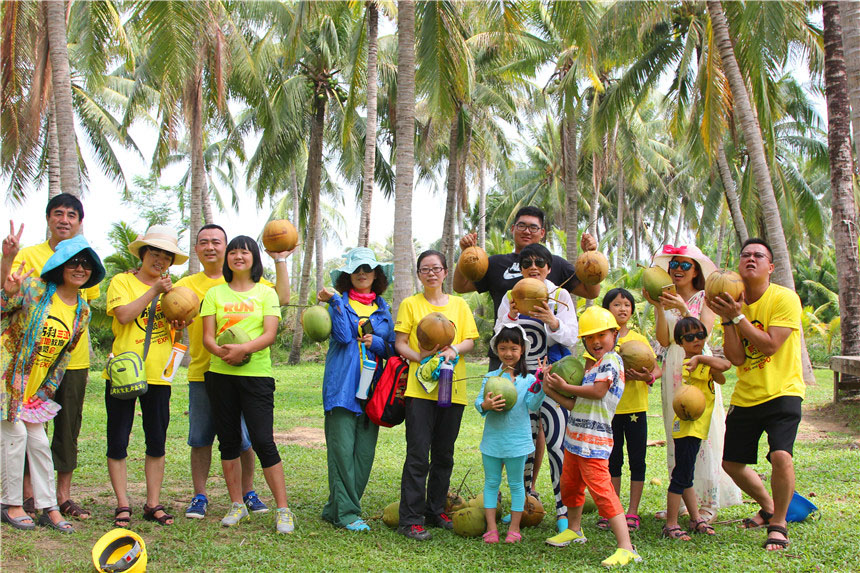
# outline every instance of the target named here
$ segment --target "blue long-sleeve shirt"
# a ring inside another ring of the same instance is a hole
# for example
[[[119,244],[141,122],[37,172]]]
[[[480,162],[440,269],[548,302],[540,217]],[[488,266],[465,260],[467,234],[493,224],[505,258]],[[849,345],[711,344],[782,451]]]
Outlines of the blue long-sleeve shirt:
[[[486,418],[480,449],[483,454],[499,458],[527,455],[535,450],[532,439],[529,412],[535,412],[540,408],[545,396],[543,389],[538,383],[532,392],[531,389],[537,379],[531,374],[517,376],[513,381],[517,392],[517,402],[511,410],[499,412],[483,410],[482,405],[487,380],[491,377],[501,375],[502,368],[490,372],[484,377],[481,389],[475,401],[475,406],[479,413]]]

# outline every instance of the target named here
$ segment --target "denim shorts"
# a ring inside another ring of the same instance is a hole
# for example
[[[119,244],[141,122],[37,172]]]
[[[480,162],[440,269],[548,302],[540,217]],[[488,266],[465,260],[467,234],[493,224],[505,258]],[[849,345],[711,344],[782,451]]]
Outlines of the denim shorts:
[[[200,381],[189,381],[189,406],[188,410],[189,430],[187,443],[191,447],[208,447],[213,445],[216,433],[211,410],[210,400],[205,387],[206,382]],[[241,450],[246,451],[252,446],[244,418],[241,417]]]

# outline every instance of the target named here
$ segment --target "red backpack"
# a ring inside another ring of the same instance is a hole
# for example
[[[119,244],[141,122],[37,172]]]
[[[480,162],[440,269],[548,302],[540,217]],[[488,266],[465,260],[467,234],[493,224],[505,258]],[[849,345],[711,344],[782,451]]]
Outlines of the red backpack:
[[[380,377],[376,382],[372,390],[372,394],[367,403],[365,412],[372,423],[384,427],[393,427],[403,422],[405,418],[405,400],[404,396],[407,386],[409,367],[409,363],[398,356],[392,356],[388,360]]]

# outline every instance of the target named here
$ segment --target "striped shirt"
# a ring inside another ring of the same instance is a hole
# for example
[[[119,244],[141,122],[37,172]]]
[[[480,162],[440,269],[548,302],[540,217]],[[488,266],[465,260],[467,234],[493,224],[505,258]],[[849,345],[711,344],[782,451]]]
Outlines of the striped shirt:
[[[608,459],[613,447],[612,420],[624,390],[625,382],[623,365],[619,355],[614,352],[608,352],[585,375],[581,386],[592,385],[599,381],[609,381],[610,385],[608,391],[601,400],[577,398],[573,409],[570,414],[565,434],[564,446],[567,451],[584,458]]]

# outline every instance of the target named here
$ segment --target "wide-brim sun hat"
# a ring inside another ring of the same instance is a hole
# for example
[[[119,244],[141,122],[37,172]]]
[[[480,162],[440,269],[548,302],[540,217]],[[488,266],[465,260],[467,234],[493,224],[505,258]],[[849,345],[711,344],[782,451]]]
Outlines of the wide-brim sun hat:
[[[694,245],[686,245],[676,247],[672,245],[665,245],[652,256],[652,264],[660,267],[668,272],[668,264],[673,257],[685,257],[695,260],[700,266],[703,278],[707,278],[711,273],[717,270],[715,263],[698,248]]]
[[[374,269],[380,269],[385,275],[389,284],[393,283],[393,263],[382,263],[377,261],[375,253],[371,249],[364,247],[358,247],[350,250],[345,256],[345,263],[340,267],[331,271],[330,274],[332,285],[336,284],[341,274],[345,273],[350,275],[363,265],[367,265]]]
[[[174,260],[172,264],[182,264],[188,260],[188,255],[181,250],[178,245],[178,237],[175,231],[171,227],[164,225],[153,225],[149,227],[144,235],[138,235],[135,241],[129,244],[128,249],[135,256],[140,259],[139,251],[141,247],[148,246],[163,250],[171,253],[175,255]]]
[[[41,271],[42,276],[60,267],[69,260],[81,253],[86,254],[93,264],[93,268],[89,280],[80,288],[88,288],[99,284],[104,278],[106,273],[103,265],[99,257],[82,235],[75,235],[77,236],[62,241],[57,244],[53,254],[44,265]]]
[[[496,349],[496,345],[499,334],[503,329],[518,329],[521,333],[524,343],[524,350],[523,355],[528,356],[530,352],[531,344],[530,340],[524,328],[518,324],[502,324],[490,340],[490,347],[497,355]]]

